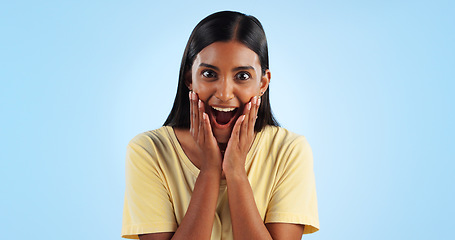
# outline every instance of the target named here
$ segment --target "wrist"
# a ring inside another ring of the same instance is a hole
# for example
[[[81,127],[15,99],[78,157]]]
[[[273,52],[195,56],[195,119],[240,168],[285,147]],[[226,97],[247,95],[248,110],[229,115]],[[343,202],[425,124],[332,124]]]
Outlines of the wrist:
[[[201,168],[199,175],[200,176],[205,178],[214,179],[220,179],[221,175],[221,169],[219,168]]]
[[[246,178],[247,176],[246,171],[244,167],[244,166],[240,167],[234,168],[227,167],[224,169],[223,170],[226,177],[226,179],[239,179]]]

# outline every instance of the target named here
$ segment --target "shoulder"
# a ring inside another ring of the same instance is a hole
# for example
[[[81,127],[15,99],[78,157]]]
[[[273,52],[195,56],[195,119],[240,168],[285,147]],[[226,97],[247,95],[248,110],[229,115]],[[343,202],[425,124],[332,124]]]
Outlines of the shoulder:
[[[164,126],[157,129],[144,132],[138,134],[129,141],[128,146],[133,146],[150,147],[158,145],[164,144],[170,141],[170,137],[168,128],[170,128],[166,126]]]
[[[268,159],[273,161],[277,165],[286,168],[295,164],[300,164],[312,166],[312,151],[309,143],[304,135],[298,134],[282,127],[271,126],[267,126],[262,130],[259,149],[267,149],[267,153]]]
[[[282,127],[272,126],[266,126],[261,132],[262,142],[266,144],[270,145],[270,147],[289,148],[293,148],[298,147],[296,148],[308,147],[309,149],[309,144],[305,136],[300,134],[295,133],[287,129]]]
[[[148,159],[148,161],[158,161],[163,158],[161,157],[166,155],[169,150],[172,149],[172,140],[169,131],[169,127],[163,126],[163,127],[153,130],[145,132],[138,134],[130,140],[127,146],[127,155],[132,156],[138,156],[131,160],[137,161]]]

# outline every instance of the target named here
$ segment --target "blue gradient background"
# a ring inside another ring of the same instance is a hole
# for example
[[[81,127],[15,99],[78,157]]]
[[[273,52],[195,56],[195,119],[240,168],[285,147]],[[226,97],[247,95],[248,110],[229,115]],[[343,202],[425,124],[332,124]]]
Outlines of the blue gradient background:
[[[127,142],[138,133],[160,127],[169,113],[175,95],[180,59],[192,28],[204,17],[218,10],[236,10],[254,15],[261,20],[268,36],[272,76],[271,89],[272,108],[281,124],[292,131],[305,135],[313,149],[318,196],[321,230],[302,239],[334,240],[405,239],[453,239],[454,191],[454,135],[455,3],[451,1],[376,1],[294,1],[259,2],[226,1],[220,2],[202,1],[157,3],[149,1],[5,1],[0,4],[0,108],[0,151],[1,167],[0,230],[2,239],[120,239],[124,189],[124,159]]]

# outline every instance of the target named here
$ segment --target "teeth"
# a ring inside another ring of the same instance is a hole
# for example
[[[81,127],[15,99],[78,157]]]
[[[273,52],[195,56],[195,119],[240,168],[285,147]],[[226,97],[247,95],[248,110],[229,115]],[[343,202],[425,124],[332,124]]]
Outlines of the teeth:
[[[212,105],[212,108],[218,111],[227,112],[229,112],[234,110],[237,108],[225,108],[213,107]]]

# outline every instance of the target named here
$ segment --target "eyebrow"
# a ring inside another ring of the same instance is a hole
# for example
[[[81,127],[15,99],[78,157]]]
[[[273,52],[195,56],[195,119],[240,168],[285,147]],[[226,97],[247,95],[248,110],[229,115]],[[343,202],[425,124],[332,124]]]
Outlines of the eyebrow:
[[[236,67],[232,69],[233,72],[241,70],[255,70],[254,67],[247,65],[249,66],[242,66]],[[199,67],[206,67],[214,69],[218,71],[220,70],[219,68],[210,64],[202,63],[200,63]]]
[[[255,70],[254,67],[250,66],[240,66],[235,68],[231,71],[247,70]]]
[[[202,67],[200,66],[205,67],[206,67],[214,69],[218,71],[219,71],[219,68],[215,66],[208,64],[204,63],[200,63],[199,67]]]

